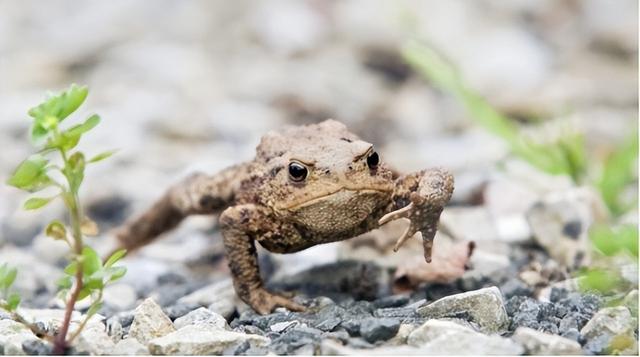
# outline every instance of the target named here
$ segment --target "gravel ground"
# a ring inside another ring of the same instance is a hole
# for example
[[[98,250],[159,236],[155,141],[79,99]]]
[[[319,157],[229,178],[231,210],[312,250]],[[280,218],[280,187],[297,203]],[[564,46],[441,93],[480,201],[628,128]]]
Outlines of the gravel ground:
[[[112,229],[148,207],[170,184],[196,170],[212,172],[252,157],[260,136],[283,125],[313,123],[332,116],[375,145],[383,158],[403,172],[444,165],[454,173],[457,190],[443,214],[431,266],[424,264],[420,242],[409,242],[395,255],[391,250],[398,226],[386,228],[352,240],[314,247],[289,256],[259,251],[263,277],[271,289],[296,292],[296,300],[310,308],[302,314],[281,309],[260,317],[234,296],[216,218],[196,216],[165,237],[123,260],[129,271],[121,281],[105,290],[105,304],[74,345],[75,354],[464,354],[597,354],[638,352],[637,262],[623,260],[628,295],[610,297],[579,291],[574,268],[593,261],[586,229],[603,215],[603,202],[591,187],[575,185],[569,178],[541,173],[511,155],[505,143],[478,127],[455,99],[432,86],[404,62],[398,49],[411,37],[429,43],[459,68],[467,83],[500,110],[524,125],[540,123],[549,131],[566,124],[584,132],[590,160],[599,161],[638,124],[637,1],[540,1],[536,2],[462,1],[338,2],[320,1],[226,2],[161,0],[116,2],[90,1],[0,2],[0,156],[0,178],[4,182],[20,159],[29,155],[27,109],[40,101],[46,90],[60,90],[75,81],[91,88],[85,111],[100,113],[104,122],[80,144],[88,154],[119,147],[119,154],[88,171],[82,195],[88,213],[99,225],[102,233],[88,242],[102,253],[112,244]],[[20,269],[15,287],[23,297],[21,313],[50,333],[59,327],[63,309],[54,284],[66,264],[66,246],[41,234],[46,221],[64,216],[62,207],[54,204],[37,213],[20,210],[25,194],[2,184],[0,191],[0,259]],[[49,354],[52,347],[0,312],[0,351],[6,354]],[[637,225],[637,208],[620,220]],[[89,306],[81,301],[76,321]],[[628,196],[637,196],[637,187],[631,187]]]

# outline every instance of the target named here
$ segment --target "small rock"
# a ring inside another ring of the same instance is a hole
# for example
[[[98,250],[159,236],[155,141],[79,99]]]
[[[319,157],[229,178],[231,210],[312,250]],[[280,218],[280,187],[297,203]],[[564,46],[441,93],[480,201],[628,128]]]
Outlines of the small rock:
[[[274,332],[281,333],[286,330],[292,327],[299,325],[299,322],[294,320],[295,321],[285,321],[277,323],[274,324],[270,326],[270,330]]]
[[[604,308],[597,312],[589,322],[580,331],[587,341],[583,348],[590,353],[619,354],[637,354],[638,350],[638,345],[633,331],[637,328],[637,320],[631,314],[628,308],[623,306]]]
[[[548,193],[539,203],[532,206],[527,213],[527,218],[532,229],[534,238],[551,256],[555,260],[564,266],[575,267],[588,263],[589,243],[587,229],[591,224],[596,213],[594,207],[598,206],[598,195],[587,189],[579,188]]]
[[[175,329],[170,319],[165,315],[160,306],[151,299],[146,299],[135,309],[134,316],[129,332],[129,336],[135,338],[143,344],[147,344],[150,340],[167,335],[175,330]]]
[[[151,354],[174,355],[203,355],[220,354],[226,349],[236,344],[247,341],[251,344],[259,347],[264,346],[269,343],[269,339],[261,336],[241,333],[223,330],[203,328],[200,326],[190,325],[161,337],[151,340],[148,345]]]
[[[26,351],[23,351],[23,344],[28,343],[35,343],[40,340],[25,326],[12,320],[4,319],[6,320],[0,320],[0,345],[5,355],[24,355]]]
[[[364,320],[360,326],[360,334],[367,342],[374,343],[378,341],[385,341],[396,335],[400,326],[399,320],[388,318],[369,318]]]
[[[172,305],[162,309],[168,317],[172,320],[174,320],[187,314],[192,311],[197,310],[200,306],[199,304],[187,303],[176,303]]]
[[[440,318],[449,317],[465,319],[477,324],[482,332],[489,333],[498,333],[503,332],[507,329],[509,322],[508,318],[500,291],[497,287],[486,288],[445,297],[427,305],[419,308],[417,311],[421,316],[431,318]]]
[[[277,354],[291,354],[296,350],[306,345],[318,345],[321,339],[322,331],[317,329],[305,327],[296,327],[287,331],[278,338],[273,339],[269,347]]]
[[[494,335],[487,335],[477,332],[471,328],[459,324],[451,321],[434,319],[428,321],[424,324],[413,331],[409,336],[407,342],[410,346],[419,347],[420,354],[431,355],[462,355],[469,354],[471,350],[474,355],[496,355],[500,354],[515,355],[520,355],[523,351],[523,347],[509,339]]]
[[[402,323],[399,327],[398,331],[395,336],[388,340],[386,344],[393,345],[403,345],[407,343],[408,336],[416,329],[416,325]]]
[[[520,279],[514,278],[510,279],[504,284],[500,288],[506,299],[508,299],[514,296],[532,296],[533,290],[520,280]]]
[[[193,325],[200,326],[204,326],[208,328],[217,329],[229,329],[226,320],[221,316],[207,309],[208,308],[201,307],[179,318],[174,321],[174,325],[176,329],[180,329],[186,326]]]
[[[519,327],[516,330],[512,338],[517,342],[523,345],[527,354],[538,355],[578,355],[583,354],[580,344],[572,340],[562,337],[538,331],[525,327]]]
[[[374,302],[373,305],[376,308],[389,308],[400,307],[406,305],[409,301],[409,296],[405,295],[390,295],[392,296],[387,296],[379,299]]]
[[[53,346],[39,339],[34,340],[30,339],[23,342],[22,347],[23,351],[28,355],[51,355],[53,351]]]
[[[137,340],[134,338],[127,338],[118,342],[115,346],[113,350],[110,354],[115,355],[149,355],[149,350]]]
[[[83,329],[78,338],[77,342],[74,346],[75,351],[80,354],[84,352],[94,355],[103,355],[111,353],[115,345],[111,338],[107,333],[104,324],[101,323],[88,325]]]

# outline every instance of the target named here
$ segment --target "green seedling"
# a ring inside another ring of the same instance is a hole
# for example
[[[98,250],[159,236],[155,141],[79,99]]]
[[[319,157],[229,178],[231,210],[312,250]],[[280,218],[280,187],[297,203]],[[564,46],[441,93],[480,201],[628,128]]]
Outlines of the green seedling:
[[[87,159],[84,153],[75,149],[83,135],[97,126],[101,120],[98,115],[91,115],[81,123],[63,128],[63,121],[78,109],[88,95],[88,87],[71,85],[69,89],[59,94],[50,96],[44,102],[29,110],[28,114],[32,119],[31,140],[38,150],[19,165],[7,183],[12,186],[31,193],[39,192],[45,189],[51,189],[57,193],[47,196],[33,196],[24,202],[24,209],[29,210],[39,209],[58,199],[64,203],[68,213],[68,226],[59,220],[54,220],[46,226],[45,233],[48,237],[65,242],[70,250],[70,262],[64,270],[64,275],[58,282],[61,297],[66,301],[65,317],[60,330],[54,340],[54,353],[63,354],[74,340],[79,335],[89,319],[99,311],[102,306],[102,296],[105,287],[124,276],[126,268],[114,265],[126,254],[123,250],[116,252],[104,263],[92,248],[84,243],[84,236],[97,234],[97,225],[84,214],[79,197],[79,190],[84,180],[86,167],[105,159],[112,155],[115,151],[106,151]],[[83,321],[71,336],[67,336],[73,312],[76,302],[90,297],[91,303]],[[15,277],[15,270],[8,269],[4,276],[7,282]],[[10,307],[17,305],[16,298],[6,300]],[[56,153],[60,159],[53,160]]]

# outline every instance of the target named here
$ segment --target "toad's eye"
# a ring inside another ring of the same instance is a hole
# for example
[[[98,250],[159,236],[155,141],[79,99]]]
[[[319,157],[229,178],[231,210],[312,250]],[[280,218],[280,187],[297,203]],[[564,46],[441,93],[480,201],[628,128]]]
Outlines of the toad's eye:
[[[308,169],[303,165],[297,162],[291,162],[289,165],[288,169],[289,173],[289,177],[294,181],[296,182],[300,182],[304,180],[307,176],[308,172]]]
[[[368,165],[370,169],[376,169],[379,163],[379,155],[374,150],[367,158],[367,165]]]

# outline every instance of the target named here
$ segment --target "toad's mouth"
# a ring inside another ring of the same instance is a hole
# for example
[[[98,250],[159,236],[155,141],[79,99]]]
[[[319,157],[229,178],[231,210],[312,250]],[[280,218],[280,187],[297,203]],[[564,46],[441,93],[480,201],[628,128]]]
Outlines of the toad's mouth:
[[[333,207],[343,204],[347,207],[350,202],[357,202],[359,198],[371,198],[371,197],[388,195],[391,190],[382,188],[378,189],[374,188],[340,188],[305,200],[291,203],[285,206],[279,207],[280,209],[294,211],[301,210],[308,207],[331,202]]]

